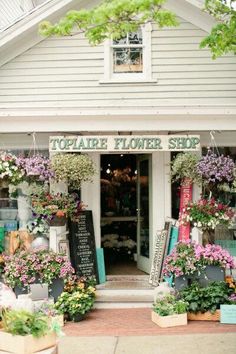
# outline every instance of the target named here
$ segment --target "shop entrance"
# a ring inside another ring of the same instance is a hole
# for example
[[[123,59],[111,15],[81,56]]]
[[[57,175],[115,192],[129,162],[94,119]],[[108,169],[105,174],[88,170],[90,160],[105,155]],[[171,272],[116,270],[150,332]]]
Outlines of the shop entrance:
[[[151,174],[151,155],[116,154],[101,155],[101,242],[104,250],[106,269],[107,275],[143,275],[150,272],[150,248],[152,244],[150,228]]]

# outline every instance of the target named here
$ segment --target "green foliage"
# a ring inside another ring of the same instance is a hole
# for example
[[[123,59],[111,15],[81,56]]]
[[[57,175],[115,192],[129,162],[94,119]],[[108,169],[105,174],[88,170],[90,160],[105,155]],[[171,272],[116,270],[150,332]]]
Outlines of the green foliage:
[[[41,337],[47,334],[49,330],[49,326],[48,324],[47,317],[37,312],[33,313],[23,310],[3,310],[2,313],[3,329],[7,332],[13,335],[19,335],[23,336],[30,335],[37,338]]]
[[[189,152],[186,153],[179,153],[172,162],[171,165],[171,180],[172,182],[179,181],[181,182],[184,178],[188,178],[192,180],[192,182],[200,184],[201,179],[197,171],[197,164],[199,160],[199,156],[193,153]]]
[[[53,170],[55,174],[55,180],[59,182],[60,181],[66,182],[71,188],[78,189],[80,188],[82,182],[88,181],[92,181],[92,178],[95,173],[95,168],[94,164],[92,160],[88,155],[84,154],[63,153],[61,154],[57,154],[53,156],[51,162]]]
[[[209,311],[213,313],[218,309],[219,309],[221,304],[228,304],[230,303],[229,299],[229,295],[234,291],[228,287],[228,285],[224,282],[212,282],[209,286],[205,287],[201,287],[198,283],[194,283],[180,292],[180,298],[184,300],[184,301],[188,303],[187,310],[194,313],[201,312],[203,313]]]
[[[163,298],[159,299],[158,298],[153,306],[153,307],[154,312],[161,316],[166,316],[176,314],[182,314],[187,312],[187,303],[181,299],[177,300],[174,295],[167,295]]]
[[[210,34],[201,42],[200,47],[203,48],[208,47],[211,51],[213,59],[228,53],[236,54],[236,9],[235,11],[236,0],[227,1],[225,0],[205,0],[205,10],[211,15],[216,18],[219,23],[213,27]]]
[[[113,37],[114,39],[118,39],[124,36],[129,32],[136,32],[140,26],[150,22],[154,22],[161,28],[166,26],[170,27],[178,25],[175,15],[162,7],[166,0],[103,0],[98,6],[88,10],[82,9],[79,11],[74,10],[70,11],[55,25],[47,21],[41,22],[39,29],[40,34],[47,36],[54,35],[65,36],[73,34],[73,30],[77,30],[80,34],[84,32],[90,43],[96,45],[103,42],[105,39]]]
[[[66,285],[65,290],[59,297],[55,305],[55,309],[59,311],[59,313],[64,314],[69,314],[72,318],[78,314],[84,315],[92,309],[95,299],[95,289],[93,280],[86,280],[85,278],[81,278],[73,282],[73,280]]]

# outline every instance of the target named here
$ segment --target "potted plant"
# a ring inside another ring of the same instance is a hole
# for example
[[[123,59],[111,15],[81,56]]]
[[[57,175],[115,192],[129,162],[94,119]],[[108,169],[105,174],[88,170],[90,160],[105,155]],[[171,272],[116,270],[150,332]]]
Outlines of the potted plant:
[[[81,278],[68,282],[63,292],[60,296],[55,304],[55,308],[62,314],[64,314],[71,320],[75,322],[81,321],[85,316],[92,308],[94,304],[95,298],[95,290],[93,278],[92,280],[88,280],[85,278]]]
[[[200,176],[197,172],[197,164],[199,160],[199,156],[195,154],[190,152],[185,152],[187,153],[178,153],[175,158],[171,163],[171,181],[174,182],[179,181],[181,184],[183,180],[187,179],[191,181],[191,183],[195,183],[199,184],[201,180]]]
[[[186,207],[182,211],[179,220],[180,224],[185,225],[190,222],[193,226],[197,227],[204,232],[203,239],[204,243],[214,243],[214,231],[217,225],[223,225],[227,227],[232,225],[235,217],[235,213],[233,209],[221,203],[216,202],[215,198],[207,199],[203,198],[196,202],[192,202],[188,203]]]
[[[197,164],[196,168],[197,172],[201,177],[203,185],[208,193],[218,198],[218,193],[223,184],[225,189],[226,184],[230,188],[235,179],[235,165],[233,159],[228,156],[220,155],[216,155],[210,148],[206,155],[201,158]]]
[[[1,153],[0,151],[0,180],[7,182],[8,185],[10,183],[16,185],[21,182],[22,182],[24,174],[24,172],[21,168],[17,166],[16,161],[16,156],[10,153],[2,151]]]
[[[14,310],[6,309],[2,311],[2,322],[3,328],[0,332],[0,349],[4,351],[15,353],[29,354],[40,351],[44,349],[52,347],[56,345],[56,335],[55,330],[58,334],[58,326],[50,327],[48,322],[47,317],[37,312],[33,313],[22,310]]]
[[[28,182],[28,183],[37,182],[47,182],[54,177],[54,174],[51,168],[51,164],[49,159],[46,157],[39,154],[34,154],[36,155],[26,157],[20,156],[16,158],[16,164],[20,170],[24,172],[24,180]]]
[[[53,156],[51,162],[53,170],[55,174],[55,181],[62,181],[67,183],[70,188],[74,189],[79,189],[81,185],[81,182],[90,181],[95,173],[95,168],[94,164],[92,160],[88,155],[84,154],[62,153],[64,154],[57,154]]]
[[[180,292],[180,298],[187,302],[188,318],[190,320],[208,320],[219,321],[220,317],[220,304],[229,304],[229,297],[233,290],[224,282],[214,282],[210,283],[207,287],[202,287],[199,283],[195,282],[188,287],[187,287]]]
[[[176,247],[172,251],[166,258],[164,263],[163,274],[168,277],[173,276],[175,287],[178,291],[191,284],[194,280],[198,280],[201,284],[206,286],[211,281],[224,281],[225,269],[230,269],[235,268],[234,260],[227,250],[224,250],[221,246],[208,244],[205,247],[190,241],[182,241],[177,243]]]
[[[3,277],[6,284],[13,289],[17,295],[21,293],[28,293],[30,285],[36,282],[39,282],[48,284],[52,296],[56,299],[63,290],[64,286],[64,282],[73,277],[74,271],[67,257],[56,253],[52,251],[38,249],[28,251],[22,251],[10,256],[4,255],[4,260],[5,264]]]
[[[62,328],[64,325],[64,315],[62,314],[56,309],[54,304],[48,303],[48,301],[44,301],[37,309],[37,311],[41,314],[48,317],[49,325],[53,324],[54,323],[58,323]]]
[[[166,295],[166,296],[156,300],[155,304],[153,306],[152,317],[152,321],[154,322],[161,327],[169,327],[182,325],[186,325],[187,323],[187,303],[180,299],[175,299],[177,298],[173,295]]]
[[[32,195],[32,203],[33,215],[39,218],[46,220],[50,226],[61,226],[65,225],[67,216],[73,220],[79,217],[80,213],[84,206],[79,199],[77,193],[68,194],[58,193],[56,194],[46,193],[43,192],[36,195]]]

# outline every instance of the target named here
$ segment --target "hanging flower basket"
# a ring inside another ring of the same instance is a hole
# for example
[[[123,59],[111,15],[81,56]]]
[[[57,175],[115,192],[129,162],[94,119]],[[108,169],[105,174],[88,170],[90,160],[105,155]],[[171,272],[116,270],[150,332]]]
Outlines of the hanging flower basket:
[[[51,168],[51,164],[49,159],[47,157],[37,154],[36,155],[25,157],[17,157],[16,161],[16,165],[22,170],[24,171],[25,178],[29,183],[36,182],[46,182],[53,178],[54,174]]]
[[[95,173],[95,168],[94,164],[92,160],[88,155],[84,154],[70,154],[72,153],[67,154],[58,154],[53,156],[51,162],[52,168],[55,174],[55,180],[58,182],[62,181],[68,184],[71,188],[76,189],[80,188],[82,182],[91,181],[93,176]]]

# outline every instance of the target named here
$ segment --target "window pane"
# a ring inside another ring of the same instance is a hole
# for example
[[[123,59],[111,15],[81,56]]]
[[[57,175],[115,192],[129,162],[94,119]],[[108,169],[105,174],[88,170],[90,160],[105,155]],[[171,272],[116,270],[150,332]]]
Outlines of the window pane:
[[[124,73],[135,72],[142,72],[143,70],[143,49],[141,48],[114,48],[113,51],[113,58],[114,72]]]

